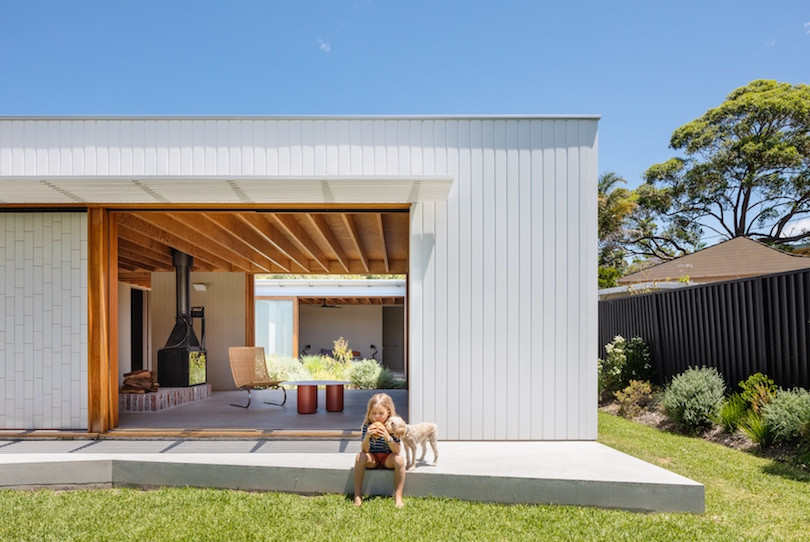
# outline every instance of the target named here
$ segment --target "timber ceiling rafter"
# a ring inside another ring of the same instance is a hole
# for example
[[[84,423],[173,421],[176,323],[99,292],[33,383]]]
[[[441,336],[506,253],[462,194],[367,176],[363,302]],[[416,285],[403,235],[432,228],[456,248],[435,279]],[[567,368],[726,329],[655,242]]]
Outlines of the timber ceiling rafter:
[[[406,207],[382,210],[361,209],[333,211],[328,209],[312,211],[283,210],[277,211],[255,210],[200,210],[176,209],[114,210],[112,214],[118,225],[119,276],[143,287],[145,273],[156,271],[173,271],[170,249],[174,248],[194,256],[194,271],[223,271],[256,274],[407,274],[409,216]]]

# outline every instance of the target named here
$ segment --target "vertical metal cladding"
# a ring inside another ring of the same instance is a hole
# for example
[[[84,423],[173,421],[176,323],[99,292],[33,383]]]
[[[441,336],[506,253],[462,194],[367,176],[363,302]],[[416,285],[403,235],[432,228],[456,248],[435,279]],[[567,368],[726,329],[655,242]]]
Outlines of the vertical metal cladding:
[[[450,176],[455,181],[446,201],[417,203],[412,205],[408,312],[410,397],[410,420],[438,422],[446,439],[564,440],[596,438],[596,382],[597,322],[596,249],[597,117],[593,116],[537,117],[303,118],[216,118],[0,119],[0,176],[69,176],[98,179],[120,176],[262,176],[292,179],[301,176],[386,177]]]

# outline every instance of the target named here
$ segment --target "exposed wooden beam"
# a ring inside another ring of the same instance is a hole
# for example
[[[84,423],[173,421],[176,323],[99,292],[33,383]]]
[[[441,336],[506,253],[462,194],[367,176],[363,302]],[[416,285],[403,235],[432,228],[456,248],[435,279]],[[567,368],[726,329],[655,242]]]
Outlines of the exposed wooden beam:
[[[276,226],[276,222],[271,219],[272,214],[266,213],[241,213],[238,218],[249,221],[252,226],[270,242],[286,255],[289,259],[308,272],[311,272],[309,260],[305,252],[300,249],[300,243],[294,243],[289,240],[282,230]]]
[[[274,267],[272,262],[263,255],[242,241],[240,237],[219,224],[209,213],[185,213],[168,215],[186,224],[216,244],[229,255],[234,254],[248,265],[253,267],[256,271],[266,273],[272,271]]]
[[[283,272],[309,272],[306,260],[300,253],[289,249],[293,246],[283,236],[264,219],[254,213],[238,213],[233,215],[226,215],[217,218],[234,231],[237,231],[239,236],[256,248],[261,250],[281,268]],[[284,246],[287,251],[278,247]]]
[[[297,240],[302,250],[304,250],[319,269],[313,269],[311,263],[308,267],[310,272],[317,271],[323,271],[328,273],[330,271],[327,256],[320,249],[315,242],[298,222],[294,216],[290,214],[270,214],[265,216],[272,221],[290,237]]]
[[[160,213],[122,214],[119,218],[119,223],[129,228],[140,231],[164,244],[193,256],[195,260],[199,259],[217,268],[229,271],[240,271],[249,272],[249,270],[239,268],[227,260],[212,253],[198,245],[199,239],[194,242],[189,241],[185,238],[167,230],[155,223],[162,223],[166,221],[160,218]]]
[[[142,266],[140,262],[129,262],[121,259],[120,255],[119,257],[118,264],[119,270],[129,272],[137,272],[142,270]]]
[[[209,220],[216,222],[222,228],[224,228],[231,232],[236,240],[234,242],[242,243],[258,253],[270,264],[271,272],[289,272],[291,267],[288,259],[279,251],[273,246],[268,244],[265,239],[237,217],[235,214],[214,214],[209,216]]]
[[[305,215],[310,222],[314,226],[315,230],[322,239],[330,248],[335,255],[337,261],[345,273],[350,273],[349,259],[323,215],[310,213]]]
[[[217,210],[213,211],[148,209],[109,211],[118,220],[120,245],[118,252],[120,270],[172,271],[171,249],[175,248],[195,256],[192,271],[240,271],[248,273],[407,273],[407,215],[402,213],[370,212],[343,213],[287,211],[276,213],[263,210],[239,211]]]
[[[119,255],[132,255],[127,258],[132,259],[137,258],[143,260],[144,264],[143,269],[171,269],[172,265],[171,260],[165,257],[165,255],[143,247],[125,238],[121,237],[119,240]]]
[[[156,261],[135,251],[129,250],[121,246],[118,251],[119,260],[133,266],[137,270],[146,271],[162,267],[161,262]]]
[[[365,273],[369,273],[369,265],[368,256],[362,244],[356,222],[353,215],[346,213],[341,213],[340,216],[343,223],[348,233],[351,242],[355,248],[358,254]]]
[[[376,236],[379,240],[379,249],[382,255],[382,259],[384,264],[385,273],[390,273],[390,265],[386,243],[386,239],[382,216],[379,212],[373,216],[373,222],[377,232]]]
[[[236,252],[231,247],[220,244],[219,240],[209,236],[209,234],[216,236],[216,233],[209,228],[198,230],[192,225],[186,222],[184,218],[170,213],[166,213],[158,215],[147,214],[142,218],[173,233],[199,249],[203,248],[222,260],[241,270],[248,272],[256,271],[252,261]],[[194,251],[188,254],[194,255]]]
[[[151,290],[151,272],[144,272],[140,271],[138,272],[119,272],[118,277],[119,281]]]
[[[126,219],[119,222],[119,235],[122,240],[125,240],[135,246],[139,247],[139,250],[145,250],[147,254],[152,254],[152,259],[159,259],[165,263],[165,269],[172,269],[171,250],[166,244],[148,236],[142,232],[132,229],[126,225]]]

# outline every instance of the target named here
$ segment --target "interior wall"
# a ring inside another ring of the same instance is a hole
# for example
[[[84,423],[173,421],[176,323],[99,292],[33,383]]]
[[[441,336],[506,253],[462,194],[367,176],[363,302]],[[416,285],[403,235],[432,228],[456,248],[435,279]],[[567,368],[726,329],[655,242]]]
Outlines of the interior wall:
[[[132,339],[131,328],[131,293],[132,287],[128,284],[119,282],[118,287],[118,361],[119,385],[123,384],[123,375],[131,371],[131,343]]]
[[[351,349],[360,352],[362,358],[371,358],[373,351],[369,345],[376,345],[380,352],[382,344],[382,305],[344,305],[339,308],[326,308],[316,305],[299,305],[299,349],[303,350],[306,344],[310,344],[309,353],[318,354],[322,348],[332,350],[334,341],[342,336],[348,342]],[[382,359],[379,352],[375,359]]]
[[[383,306],[383,336],[381,352],[381,358],[384,365],[393,372],[405,373],[405,315],[404,306]]]
[[[207,285],[206,291],[199,291],[192,288],[190,294],[191,306],[205,306],[206,343],[208,366],[208,381],[215,391],[235,389],[228,359],[228,347],[245,345],[245,286],[246,276],[241,273],[205,273],[191,272],[191,283],[202,283]],[[152,338],[150,351],[155,369],[158,350],[164,346],[172,330],[176,320],[175,273],[171,272],[152,273],[151,320],[151,332]],[[200,323],[197,319],[194,324],[198,339],[201,339],[200,330]]]
[[[118,291],[118,351],[119,385],[123,384],[123,375],[132,371],[132,327],[131,300],[133,287],[126,283],[119,282]],[[144,290],[143,303],[143,318],[145,328],[143,336],[143,369],[150,370],[156,370],[152,362],[150,346],[151,329],[150,325],[151,315],[149,307],[151,294],[150,290]]]

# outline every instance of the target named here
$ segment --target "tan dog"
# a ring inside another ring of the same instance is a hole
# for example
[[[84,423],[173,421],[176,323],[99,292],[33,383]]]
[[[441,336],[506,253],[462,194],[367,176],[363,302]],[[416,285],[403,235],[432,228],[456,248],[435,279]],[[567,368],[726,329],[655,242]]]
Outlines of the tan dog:
[[[415,457],[417,446],[421,444],[422,448],[422,454],[418,461],[424,461],[427,449],[427,443],[429,442],[434,454],[434,459],[433,464],[435,465],[438,459],[438,448],[437,444],[438,430],[437,424],[428,422],[416,424],[406,424],[404,420],[398,416],[392,416],[387,420],[385,425],[389,433],[400,439],[404,446],[406,451],[406,470],[414,467],[416,463]]]

